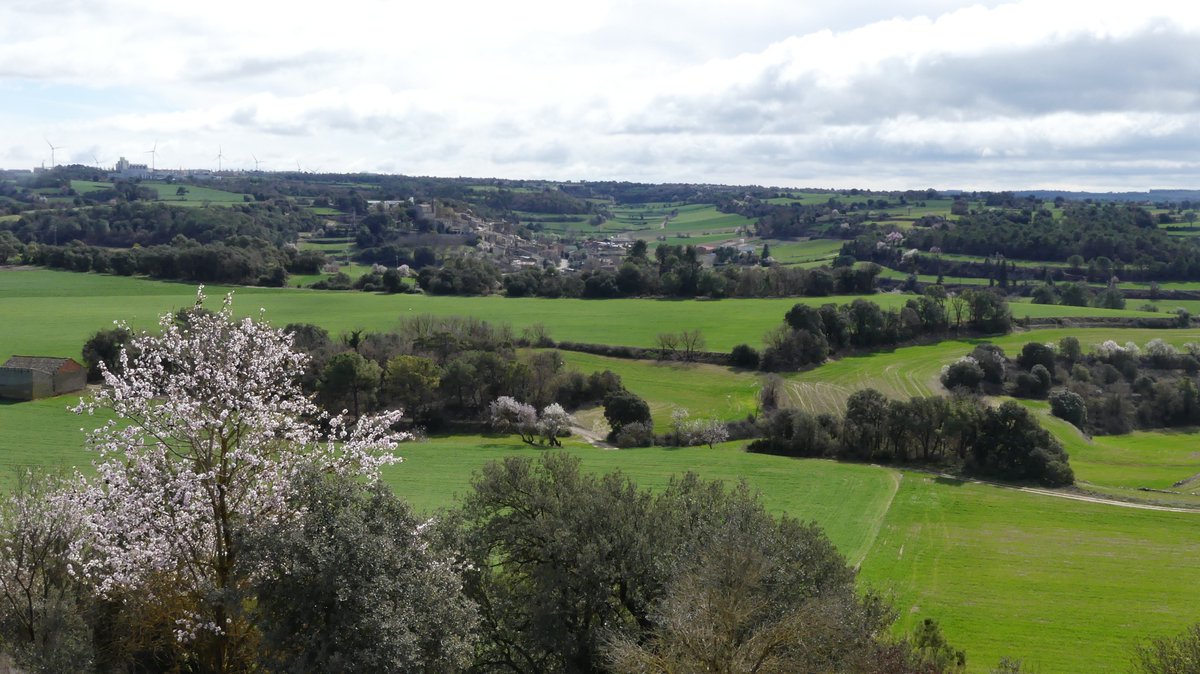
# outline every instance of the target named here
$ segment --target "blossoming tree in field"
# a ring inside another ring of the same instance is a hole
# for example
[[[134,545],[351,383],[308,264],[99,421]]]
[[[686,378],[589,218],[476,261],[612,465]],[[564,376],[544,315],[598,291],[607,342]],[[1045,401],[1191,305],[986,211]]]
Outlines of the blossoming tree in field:
[[[246,583],[238,564],[238,527],[279,522],[290,518],[288,492],[306,466],[376,481],[381,467],[400,460],[391,452],[408,436],[391,431],[401,412],[361,417],[352,427],[340,417],[325,419],[297,383],[306,357],[292,350],[290,335],[250,319],[235,320],[229,295],[218,313],[200,311],[204,296],[201,288],[193,311],[161,317],[159,334],[142,334],[122,356],[122,374],[104,372],[105,388],[76,411],[110,410],[115,418],[89,435],[89,446],[99,453],[97,477],[87,480],[80,497],[93,555],[82,567],[103,595],[146,591],[151,587],[169,587],[193,609],[176,618],[176,637],[195,653],[204,671],[232,671],[247,630],[241,623],[239,589]]]
[[[544,407],[540,419],[535,407],[527,403],[522,403],[509,396],[501,396],[489,405],[490,424],[499,431],[516,432],[525,443],[532,444],[543,442],[556,447],[562,447],[558,437],[568,432],[575,419],[557,402]]]

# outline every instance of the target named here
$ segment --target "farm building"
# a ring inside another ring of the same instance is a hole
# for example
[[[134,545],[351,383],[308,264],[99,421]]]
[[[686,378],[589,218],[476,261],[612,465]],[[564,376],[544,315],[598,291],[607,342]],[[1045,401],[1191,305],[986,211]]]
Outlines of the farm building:
[[[86,384],[86,369],[73,359],[29,356],[14,356],[0,367],[0,398],[23,400],[31,400],[59,395],[83,389]]]

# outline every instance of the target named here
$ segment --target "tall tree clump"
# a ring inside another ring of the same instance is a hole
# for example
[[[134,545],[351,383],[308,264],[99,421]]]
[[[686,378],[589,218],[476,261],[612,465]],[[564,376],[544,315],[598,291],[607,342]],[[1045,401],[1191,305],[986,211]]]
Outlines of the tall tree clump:
[[[90,555],[80,560],[82,570],[103,598],[140,597],[159,607],[175,607],[158,622],[172,625],[175,644],[196,671],[225,672],[242,668],[253,649],[254,633],[241,606],[250,580],[238,565],[243,546],[236,533],[244,523],[267,527],[297,516],[290,497],[297,479],[308,469],[376,481],[381,467],[400,460],[392,452],[407,436],[391,431],[401,412],[359,417],[352,426],[341,417],[326,418],[303,393],[298,380],[306,357],[292,350],[292,336],[250,319],[234,320],[231,295],[216,314],[199,309],[205,299],[201,288],[193,311],[160,319],[160,333],[136,336],[121,356],[121,375],[103,369],[105,388],[77,408],[78,412],[110,411],[114,418],[89,435],[88,445],[99,454],[95,478],[84,481],[78,496]]]
[[[466,592],[480,607],[476,671],[592,673],[596,672],[909,672],[905,667],[870,669],[863,666],[895,646],[883,636],[894,615],[874,594],[860,595],[854,587],[854,573],[818,526],[771,516],[745,484],[732,488],[687,474],[655,493],[639,488],[620,472],[598,476],[582,472],[578,458],[550,452],[536,462],[515,456],[483,467],[459,514],[470,567],[464,575]]]

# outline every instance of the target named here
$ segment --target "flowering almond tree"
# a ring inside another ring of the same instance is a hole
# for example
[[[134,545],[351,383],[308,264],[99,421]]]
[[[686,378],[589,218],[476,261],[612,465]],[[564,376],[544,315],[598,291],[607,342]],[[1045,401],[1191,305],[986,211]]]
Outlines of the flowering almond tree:
[[[248,579],[238,577],[238,527],[267,525],[290,519],[288,493],[306,466],[376,481],[381,466],[401,460],[391,453],[407,435],[390,431],[401,412],[362,417],[351,427],[341,416],[326,420],[298,386],[306,357],[292,350],[290,336],[252,319],[234,320],[231,294],[217,313],[202,311],[203,288],[199,289],[195,308],[178,320],[168,313],[160,321],[161,333],[139,335],[121,356],[122,374],[104,371],[105,388],[75,411],[111,410],[116,418],[93,432],[87,442],[99,455],[96,478],[86,481],[80,497],[92,555],[82,567],[102,595],[149,591],[149,587],[170,587],[194,609],[176,618],[176,638],[192,652],[201,671],[226,672],[237,668],[247,632],[240,614],[240,592]]]

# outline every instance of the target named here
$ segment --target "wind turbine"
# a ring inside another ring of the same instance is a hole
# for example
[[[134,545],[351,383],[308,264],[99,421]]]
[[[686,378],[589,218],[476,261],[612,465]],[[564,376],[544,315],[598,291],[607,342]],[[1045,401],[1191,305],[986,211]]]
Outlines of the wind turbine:
[[[219,147],[219,151],[216,157],[218,160],[218,173],[220,173],[222,169],[221,161],[223,157],[223,151],[220,145]]]
[[[56,146],[51,143],[48,139],[45,139],[47,143],[51,150],[51,160],[52,168],[56,167],[55,152],[58,149],[64,149],[63,146]]]
[[[96,168],[97,170],[101,170],[100,161],[94,153],[90,153],[95,163]]]
[[[255,173],[260,172],[259,168],[260,164],[260,160],[258,160],[256,156],[252,153],[252,157],[254,161],[255,165]]]
[[[156,157],[157,141],[155,139],[153,149],[144,153],[151,154],[152,160],[152,172],[156,171]]]

